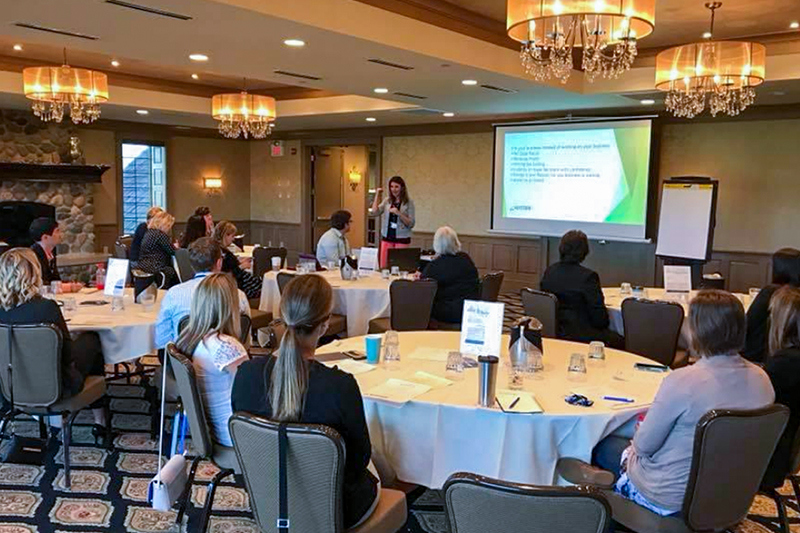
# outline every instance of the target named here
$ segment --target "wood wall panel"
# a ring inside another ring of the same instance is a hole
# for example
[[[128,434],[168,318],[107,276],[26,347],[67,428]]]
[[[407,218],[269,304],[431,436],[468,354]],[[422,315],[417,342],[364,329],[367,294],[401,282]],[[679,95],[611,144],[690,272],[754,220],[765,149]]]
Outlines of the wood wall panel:
[[[529,274],[538,276],[541,262],[541,248],[537,246],[520,245],[518,249],[518,253],[517,272],[524,274]]]
[[[270,242],[276,247],[283,243],[288,251],[288,260],[290,265],[294,265],[297,261],[298,253],[311,252],[303,250],[303,241],[302,228],[300,224],[293,224],[257,221],[250,221],[250,240],[245,236],[245,242],[250,243],[257,243],[263,246],[268,246]]]
[[[462,237],[462,248],[467,250],[473,261],[478,269],[487,269],[491,268],[492,262],[492,252],[490,244],[478,241],[465,241]]]
[[[517,257],[517,245],[495,244],[491,246],[492,254],[492,270],[515,271],[517,266],[516,255]]]

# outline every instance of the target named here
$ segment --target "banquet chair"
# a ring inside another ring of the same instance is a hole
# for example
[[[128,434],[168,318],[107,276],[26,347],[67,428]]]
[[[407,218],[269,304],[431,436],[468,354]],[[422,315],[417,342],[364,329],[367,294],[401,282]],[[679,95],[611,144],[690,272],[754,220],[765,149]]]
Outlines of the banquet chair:
[[[343,439],[334,429],[321,425],[285,423],[286,449],[286,494],[285,501],[288,507],[289,531],[323,533],[344,533],[342,512],[343,484],[346,452]],[[262,531],[273,531],[279,516],[279,459],[280,423],[238,411],[228,421],[238,461],[241,466],[255,519]],[[406,522],[407,514],[405,493],[381,487],[378,504],[371,516],[360,526],[347,530],[351,533],[392,533],[400,530]]]
[[[326,334],[329,335],[337,335],[347,332],[347,324],[346,315],[332,314],[330,318],[329,325]],[[279,272],[277,275],[277,282],[280,294],[282,294],[286,285],[297,275],[283,272]]]
[[[447,519],[452,533],[542,533],[559,532],[582,533],[605,533],[608,529],[611,516],[611,508],[600,490],[587,487],[571,487],[537,486],[508,482],[468,473],[455,473],[448,478],[443,488]]]
[[[194,479],[201,459],[208,459],[220,469],[208,485],[206,499],[199,526],[195,526],[191,530],[206,533],[211,513],[216,488],[223,479],[241,471],[233,448],[220,445],[212,440],[203,404],[198,389],[196,377],[192,363],[186,355],[179,352],[173,343],[168,343],[166,350],[170,366],[173,370],[177,387],[185,414],[189,422],[189,428],[193,449],[196,455],[191,464],[188,480],[184,491],[178,501],[178,511],[175,524],[180,524],[190,498]]]
[[[390,284],[390,317],[372,319],[369,323],[369,333],[382,333],[389,330],[400,331],[423,331],[427,329],[429,324],[434,300],[437,290],[437,282],[433,280],[396,280]]]
[[[0,441],[4,438],[8,423],[20,414],[47,416],[60,415],[62,420],[61,434],[64,454],[64,482],[67,489],[71,489],[70,468],[70,443],[73,423],[79,412],[106,395],[105,376],[87,376],[81,391],[71,397],[63,398],[61,368],[62,334],[54,325],[48,324],[33,325],[0,325],[0,387],[3,397],[14,407],[4,415],[0,427]],[[105,422],[107,428],[111,428],[110,409],[105,405]],[[111,446],[111,439],[107,438],[105,444],[108,450]]]
[[[684,309],[679,303],[632,298],[626,298],[622,303],[623,328],[625,335],[625,350],[646,357],[666,366],[673,366],[674,363],[684,317]]]
[[[542,323],[542,336],[549,338],[556,338],[558,329],[558,298],[553,294],[548,292],[527,288],[523,288],[520,293],[525,316],[536,317]]]
[[[496,302],[499,296],[504,278],[504,274],[501,270],[497,272],[491,272],[484,275],[481,281],[481,288],[480,301]]]
[[[180,248],[175,250],[174,258],[176,270],[181,282],[187,281],[193,278],[195,274],[194,268],[192,267],[188,249]]]
[[[279,294],[282,294],[286,285],[296,277],[296,274],[287,273],[283,272],[278,272],[276,279],[278,286]]]
[[[253,251],[253,272],[254,276],[260,279],[263,278],[264,273],[271,270],[271,261],[272,257],[281,257],[281,269],[286,267],[287,249],[282,247],[280,248],[266,247],[256,247]]]
[[[114,250],[115,250],[114,255],[115,258],[124,259],[129,259],[130,255],[130,247],[132,240],[132,235],[121,235],[116,239]]]
[[[795,502],[800,502],[800,477],[797,473],[800,469],[800,428],[793,437],[792,443],[790,460],[788,474],[785,479],[782,479],[774,485],[768,484],[768,480],[764,479],[758,492],[774,500],[777,509],[778,517],[778,523],[781,529],[781,533],[790,533],[790,526],[789,519],[786,509],[786,502],[792,500],[792,496],[786,494],[782,494],[779,490],[784,484],[786,480],[790,481],[793,490]],[[754,521],[761,522],[772,522],[771,518],[758,515],[750,515],[749,518]]]
[[[567,482],[599,486],[611,505],[613,520],[636,532],[653,533],[721,532],[733,527],[745,518],[759,487],[774,450],[788,420],[789,410],[785,406],[774,404],[757,410],[712,410],[699,420],[695,433],[691,468],[681,513],[669,516],[660,516],[613,491],[613,474],[573,458],[561,458],[557,464],[557,471]]]

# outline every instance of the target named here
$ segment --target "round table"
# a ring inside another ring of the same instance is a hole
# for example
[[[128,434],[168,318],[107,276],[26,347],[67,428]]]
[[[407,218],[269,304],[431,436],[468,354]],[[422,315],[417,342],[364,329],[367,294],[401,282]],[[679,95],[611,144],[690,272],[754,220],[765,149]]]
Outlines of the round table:
[[[587,353],[588,345],[550,339],[543,340],[545,369],[540,379],[526,378],[524,390],[533,394],[544,412],[539,414],[507,414],[496,408],[477,407],[479,369],[465,369],[461,379],[446,387],[433,389],[401,405],[370,396],[369,390],[390,378],[409,379],[418,370],[446,378],[445,361],[414,359],[416,348],[436,348],[443,353],[459,349],[460,333],[440,332],[405,332],[399,334],[401,361],[395,369],[387,369],[382,362],[375,370],[355,375],[361,390],[373,448],[385,457],[396,471],[400,480],[438,489],[452,473],[461,471],[470,472],[515,482],[550,485],[557,482],[555,470],[557,460],[562,457],[574,457],[589,461],[593,447],[603,438],[633,419],[651,403],[665,374],[634,370],[634,363],[648,360],[626,352],[606,349],[606,361],[587,360],[588,371],[584,382],[571,382],[567,376],[568,361],[572,353]],[[354,349],[364,350],[364,337],[343,340],[320,348],[317,356]],[[592,407],[570,406],[563,399],[572,392],[583,392],[596,401]],[[632,405],[602,400],[602,395],[623,395],[636,399]],[[507,388],[506,364],[500,364],[497,381],[497,390]],[[503,348],[502,361],[507,360],[508,349]],[[507,347],[509,340],[504,334],[503,345]]]
[[[124,310],[111,311],[111,297],[104,295],[101,291],[90,293],[86,290],[72,294],[59,294],[57,300],[62,300],[69,297],[75,297],[78,309],[74,312],[66,312],[62,305],[62,312],[67,322],[68,329],[72,332],[94,331],[99,334],[106,364],[114,364],[134,360],[155,350],[155,324],[157,320],[159,305],[166,291],[159,291],[157,301],[149,311],[143,305],[133,303],[133,289],[125,289]],[[81,303],[93,300],[102,300],[109,303],[103,305],[85,305]]]
[[[389,316],[390,310],[389,286],[392,280],[381,278],[380,273],[374,273],[356,280],[346,281],[342,279],[339,271],[324,271],[315,273],[326,279],[331,285],[333,289],[333,313],[347,316],[347,336],[352,337],[367,334],[370,320]],[[280,296],[277,281],[277,272],[269,271],[264,274],[259,310],[271,312],[275,317],[279,316]],[[294,275],[294,271],[285,271]]]

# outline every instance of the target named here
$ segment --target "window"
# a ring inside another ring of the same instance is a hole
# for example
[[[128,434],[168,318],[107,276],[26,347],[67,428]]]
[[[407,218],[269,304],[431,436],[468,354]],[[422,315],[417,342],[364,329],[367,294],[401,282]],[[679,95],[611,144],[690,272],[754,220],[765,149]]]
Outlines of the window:
[[[146,213],[151,206],[159,206],[166,209],[166,172],[165,149],[164,145],[156,145],[133,143],[122,143],[122,193],[123,215],[123,233],[130,234],[134,233],[138,224],[146,220]]]

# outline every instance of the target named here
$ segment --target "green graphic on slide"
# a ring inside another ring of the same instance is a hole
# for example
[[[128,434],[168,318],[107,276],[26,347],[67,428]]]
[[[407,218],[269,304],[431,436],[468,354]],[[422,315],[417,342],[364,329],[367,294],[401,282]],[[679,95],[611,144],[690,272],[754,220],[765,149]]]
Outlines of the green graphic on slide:
[[[647,192],[649,173],[649,165],[650,127],[627,127],[614,129],[615,136],[623,171],[621,178],[628,184],[628,193],[606,218],[605,222],[621,224],[636,225],[645,224]]]

